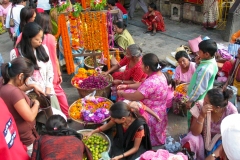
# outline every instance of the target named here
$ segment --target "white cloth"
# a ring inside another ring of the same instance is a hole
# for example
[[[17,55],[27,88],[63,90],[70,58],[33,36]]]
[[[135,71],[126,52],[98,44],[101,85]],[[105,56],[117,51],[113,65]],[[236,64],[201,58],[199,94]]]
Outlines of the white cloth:
[[[240,115],[238,114],[233,114],[224,118],[221,124],[222,146],[223,145],[224,150],[229,160],[240,160],[240,124],[239,126],[240,119]]]
[[[19,28],[20,22],[20,13],[22,8],[24,8],[24,5],[15,5],[12,10],[12,18],[13,16],[15,26],[14,27],[14,31],[15,31]],[[10,23],[9,25],[10,19],[11,10],[10,8],[7,14],[6,21],[6,28],[10,28]]]
[[[49,0],[39,0],[37,4],[37,8],[42,8],[44,10],[50,10],[51,8],[50,3],[49,5]]]

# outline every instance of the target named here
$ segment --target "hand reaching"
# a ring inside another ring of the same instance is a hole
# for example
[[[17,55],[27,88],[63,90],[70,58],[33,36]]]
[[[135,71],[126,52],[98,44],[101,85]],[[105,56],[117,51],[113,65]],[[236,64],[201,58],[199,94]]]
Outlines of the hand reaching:
[[[120,85],[118,85],[117,88],[118,90],[122,90],[127,89],[128,85],[122,84]]]

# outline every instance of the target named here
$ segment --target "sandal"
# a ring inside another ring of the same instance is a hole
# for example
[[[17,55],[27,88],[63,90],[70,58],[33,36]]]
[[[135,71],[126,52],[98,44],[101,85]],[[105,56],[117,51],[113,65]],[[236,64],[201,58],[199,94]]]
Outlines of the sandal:
[[[152,36],[156,35],[156,31],[152,33],[151,36]]]
[[[146,33],[153,32],[151,30],[147,30],[142,33]]]

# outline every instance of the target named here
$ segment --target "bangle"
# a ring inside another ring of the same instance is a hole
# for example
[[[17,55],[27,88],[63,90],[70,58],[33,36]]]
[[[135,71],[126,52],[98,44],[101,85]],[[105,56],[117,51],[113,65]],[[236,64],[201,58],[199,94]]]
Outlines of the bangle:
[[[102,130],[99,126],[98,128],[98,131],[101,132],[102,132]]]
[[[210,155],[216,159],[217,158],[215,154],[213,153]]]
[[[123,157],[121,158],[124,158],[124,156],[125,158],[124,153],[122,153]]]
[[[128,89],[129,85],[128,86],[127,84],[126,89]]]
[[[121,83],[122,85],[123,83],[123,79]]]

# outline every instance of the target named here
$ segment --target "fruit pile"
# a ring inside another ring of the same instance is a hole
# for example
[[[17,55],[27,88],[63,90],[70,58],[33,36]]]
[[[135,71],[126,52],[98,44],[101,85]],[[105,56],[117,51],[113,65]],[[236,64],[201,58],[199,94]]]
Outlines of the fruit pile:
[[[101,123],[105,119],[110,117],[109,113],[109,109],[113,103],[109,100],[107,98],[101,97],[96,97],[94,98],[86,98],[80,99],[75,102],[70,106],[69,111],[69,116],[74,119],[82,121],[87,122]]]
[[[87,139],[83,139],[83,141],[85,144],[90,150],[93,156],[93,160],[99,160],[101,158],[101,154],[102,152],[106,152],[107,151],[109,146],[109,142],[107,141],[102,137],[98,135],[94,135],[92,136]],[[82,159],[85,160],[87,160],[87,158]]]

